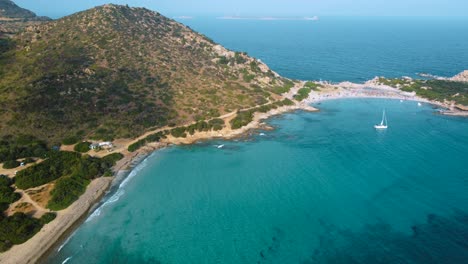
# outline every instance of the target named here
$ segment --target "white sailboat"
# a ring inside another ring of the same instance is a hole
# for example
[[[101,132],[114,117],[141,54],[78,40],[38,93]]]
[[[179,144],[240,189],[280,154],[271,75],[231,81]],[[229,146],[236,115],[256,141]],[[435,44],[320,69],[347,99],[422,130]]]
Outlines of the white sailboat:
[[[388,128],[387,119],[385,113],[385,109],[383,112],[382,120],[380,124],[374,125],[374,128],[377,129],[386,129]]]

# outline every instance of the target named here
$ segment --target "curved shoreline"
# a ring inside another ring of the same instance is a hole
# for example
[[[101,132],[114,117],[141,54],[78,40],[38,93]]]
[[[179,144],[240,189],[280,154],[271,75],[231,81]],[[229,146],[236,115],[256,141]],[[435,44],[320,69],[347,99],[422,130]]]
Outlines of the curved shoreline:
[[[37,263],[43,263],[53,254],[55,250],[59,250],[68,243],[68,241],[72,236],[76,230],[92,216],[94,212],[100,208],[105,204],[104,198],[112,197],[119,188],[119,185],[123,183],[137,166],[155,151],[159,150],[157,149],[150,152],[148,151],[144,151],[137,153],[131,158],[129,167],[115,171],[114,176],[109,178],[111,179],[110,183],[105,191],[102,196],[97,198],[91,208],[82,214],[80,218],[75,221],[49,248],[48,250],[44,251],[42,255],[37,259]]]
[[[249,130],[258,128],[262,125],[261,121],[270,117],[288,112],[299,110],[310,111],[319,111],[311,106],[299,103],[292,106],[284,106],[270,111],[266,113],[255,113],[253,121],[244,127],[234,130],[228,129],[225,134],[220,135],[219,132],[200,132],[196,133],[185,141],[173,139],[173,142],[151,143],[132,153],[124,150],[124,158],[117,163],[114,167],[114,177],[103,177],[93,180],[87,188],[84,194],[68,208],[61,211],[57,212],[57,217],[51,223],[44,225],[40,231],[30,239],[24,243],[19,245],[15,245],[7,251],[0,254],[0,263],[5,264],[25,264],[36,263],[44,261],[52,254],[54,249],[58,248],[86,219],[90,215],[96,210],[103,197],[109,193],[112,188],[126,179],[133,169],[152,153],[171,144],[191,144],[200,140],[206,140],[218,138],[231,139],[242,135]]]
[[[266,113],[255,113],[253,120],[247,125],[238,129],[233,130],[229,128],[220,132],[219,131],[199,132],[185,138],[170,138],[162,143],[150,143],[133,153],[124,150],[124,158],[115,165],[113,177],[95,179],[88,187],[83,195],[67,209],[58,212],[56,219],[42,228],[40,232],[26,242],[20,245],[16,245],[6,252],[0,254],[0,263],[13,263],[17,264],[28,263],[36,263],[44,261],[63,243],[67,240],[72,233],[98,208],[103,197],[110,193],[113,187],[125,180],[135,167],[139,164],[147,157],[154,152],[171,144],[192,144],[200,140],[223,139],[231,139],[240,136],[253,129],[261,128],[264,124],[262,121],[276,115],[280,115],[285,113],[299,110],[313,112],[320,111],[309,104],[327,100],[348,99],[383,99],[408,100],[427,103],[446,108],[442,104],[433,102],[419,97],[382,96],[366,95],[358,95],[352,96],[348,94],[333,95],[324,93],[318,98],[314,98],[314,94],[311,93],[309,97],[303,101],[291,106],[284,106],[270,111]]]

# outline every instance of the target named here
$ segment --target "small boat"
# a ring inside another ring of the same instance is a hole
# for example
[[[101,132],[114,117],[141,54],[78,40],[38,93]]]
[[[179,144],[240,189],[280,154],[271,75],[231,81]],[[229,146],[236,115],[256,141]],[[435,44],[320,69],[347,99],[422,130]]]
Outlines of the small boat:
[[[380,124],[378,124],[374,125],[374,128],[377,129],[386,129],[388,128],[386,115],[385,114],[385,109],[383,112],[382,120]]]
[[[265,136],[265,133],[261,133],[258,135],[262,136]]]
[[[400,102],[403,102],[403,100],[400,100]]]
[[[217,146],[218,149],[220,149],[224,147],[224,145],[221,145]]]
[[[418,106],[422,106],[423,105],[419,102],[418,101]]]

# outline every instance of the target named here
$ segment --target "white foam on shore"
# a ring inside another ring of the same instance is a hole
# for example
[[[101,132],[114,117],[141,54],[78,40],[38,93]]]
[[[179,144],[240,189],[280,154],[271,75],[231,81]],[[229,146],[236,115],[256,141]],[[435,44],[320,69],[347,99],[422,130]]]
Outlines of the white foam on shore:
[[[86,219],[85,223],[92,221],[92,220],[101,215],[102,209],[107,206],[118,201],[125,193],[124,187],[136,176],[137,176],[140,171],[147,166],[147,158],[146,158],[132,170],[129,174],[120,184],[116,193],[113,195],[106,201],[100,206]]]
[[[72,258],[73,257],[69,257],[65,259],[62,263],[63,264],[64,264],[71,260]]]
[[[72,238],[76,231],[74,233],[68,237],[62,245],[60,245],[60,246],[57,250],[57,252],[60,252],[63,248],[70,240]]]
[[[60,252],[68,243],[75,234],[76,234],[77,230],[76,230],[61,244],[57,250],[57,252]]]

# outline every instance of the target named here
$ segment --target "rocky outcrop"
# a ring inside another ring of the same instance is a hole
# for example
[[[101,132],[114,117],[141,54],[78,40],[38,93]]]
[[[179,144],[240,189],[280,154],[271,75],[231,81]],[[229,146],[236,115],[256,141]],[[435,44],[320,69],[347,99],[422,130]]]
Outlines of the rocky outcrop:
[[[468,82],[468,70],[466,70],[458,74],[451,78],[448,79],[452,81],[464,82]]]

